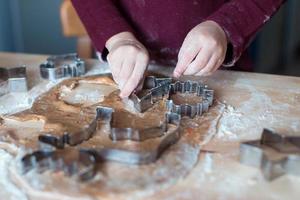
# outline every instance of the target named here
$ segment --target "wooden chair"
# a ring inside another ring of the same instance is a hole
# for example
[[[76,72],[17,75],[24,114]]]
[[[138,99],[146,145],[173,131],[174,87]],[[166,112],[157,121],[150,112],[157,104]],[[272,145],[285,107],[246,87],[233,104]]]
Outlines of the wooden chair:
[[[91,41],[83,25],[74,8],[70,0],[64,0],[61,5],[60,12],[62,27],[64,36],[67,37],[77,37],[77,52],[80,58],[91,58],[93,55],[93,50]]]

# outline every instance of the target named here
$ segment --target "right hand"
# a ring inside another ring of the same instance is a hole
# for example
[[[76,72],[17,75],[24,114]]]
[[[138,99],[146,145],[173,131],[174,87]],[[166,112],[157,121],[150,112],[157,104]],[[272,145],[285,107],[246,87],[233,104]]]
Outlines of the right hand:
[[[109,52],[107,58],[113,77],[115,81],[118,84],[120,91],[121,89],[120,96],[122,98],[128,97],[137,87],[142,80],[149,61],[149,56],[148,52],[144,46],[138,41],[132,33],[128,32],[122,32],[111,37],[106,43],[106,47]]]

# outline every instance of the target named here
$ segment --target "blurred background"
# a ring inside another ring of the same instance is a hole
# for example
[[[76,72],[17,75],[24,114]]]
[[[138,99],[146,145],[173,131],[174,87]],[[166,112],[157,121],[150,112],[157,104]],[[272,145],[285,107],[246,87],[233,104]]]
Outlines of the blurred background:
[[[88,38],[69,1],[70,0],[0,0],[0,51],[19,52],[39,54],[59,54],[77,51],[81,57],[89,57],[93,55],[91,44]],[[300,76],[300,0],[288,0],[280,10],[264,27],[253,42],[249,49],[255,65],[255,72]]]

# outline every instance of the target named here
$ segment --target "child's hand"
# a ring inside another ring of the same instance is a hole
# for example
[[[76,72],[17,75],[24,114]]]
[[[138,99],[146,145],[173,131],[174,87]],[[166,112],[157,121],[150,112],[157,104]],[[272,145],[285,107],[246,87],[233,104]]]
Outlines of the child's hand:
[[[107,59],[114,79],[118,85],[121,91],[120,97],[124,98],[129,96],[138,85],[142,79],[145,71],[147,67],[149,60],[149,56],[148,52],[144,46],[134,37],[134,35],[128,32],[123,32],[116,35],[111,38],[106,42],[106,46],[109,52]]]
[[[216,23],[212,21],[205,21],[195,27],[189,32],[184,41],[178,55],[178,62],[173,74],[173,76],[177,78],[183,74],[186,75],[197,75],[202,76],[209,75],[218,69],[224,61],[227,49],[227,38],[225,33],[221,27]]]

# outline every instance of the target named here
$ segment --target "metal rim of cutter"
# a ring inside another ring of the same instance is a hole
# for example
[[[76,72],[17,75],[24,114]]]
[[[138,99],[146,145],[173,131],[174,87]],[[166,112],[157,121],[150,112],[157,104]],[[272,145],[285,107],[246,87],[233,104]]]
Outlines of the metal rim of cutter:
[[[57,156],[57,150],[51,151],[36,151],[30,154],[25,155],[22,159],[23,174],[35,168],[41,172],[44,170],[61,170],[65,172],[65,174],[70,176],[77,175],[80,181],[85,181],[89,180],[94,177],[95,173],[96,173],[95,169],[97,163],[95,155],[99,157],[101,161],[106,160],[111,160],[120,162],[124,162],[131,164],[145,164],[150,162],[154,162],[167,147],[176,142],[179,138],[178,127],[174,132],[162,141],[158,147],[157,151],[138,154],[133,152],[124,151],[119,149],[101,149],[100,151],[95,149],[84,149],[78,150],[80,154],[80,159],[71,161],[71,164],[66,164],[63,159]],[[180,116],[176,114],[172,113],[169,119],[171,121],[178,121]],[[84,166],[82,168],[79,172],[78,165]]]
[[[50,134],[40,135],[39,137],[39,141],[46,144],[50,145],[56,148],[60,149],[64,148],[66,144],[72,146],[79,144],[88,139],[92,137],[97,128],[97,124],[98,120],[103,121],[109,126],[110,132],[108,137],[112,140],[112,142],[123,140],[140,141],[144,141],[148,139],[160,137],[164,135],[168,131],[167,127],[171,124],[175,126],[174,131],[168,134],[168,137],[164,139],[161,143],[160,149],[164,149],[170,144],[176,142],[179,138],[179,128],[181,120],[181,116],[176,113],[166,112],[165,115],[165,120],[162,126],[153,127],[153,129],[149,128],[143,130],[139,130],[131,128],[123,127],[125,128],[117,128],[112,126],[113,114],[114,110],[112,108],[99,106],[96,113],[96,117],[89,126],[75,133],[66,133],[61,136],[54,136]],[[104,159],[111,160],[128,163],[139,164],[149,163],[155,161],[161,152],[144,152],[144,154],[137,155],[137,153],[133,152],[114,149],[106,150],[102,149],[100,150],[96,150]],[[121,154],[125,154],[128,156],[123,157],[116,156],[113,152],[118,152]],[[134,160],[130,160],[131,157],[134,157]],[[160,132],[155,132],[156,130],[160,130]],[[84,150],[89,151],[89,148]]]
[[[183,116],[188,116],[192,118],[197,115],[201,115],[208,110],[209,106],[213,104],[214,91],[208,88],[208,86],[197,82],[191,81],[177,81],[174,83],[172,83],[172,78],[157,78],[153,76],[148,76],[150,77],[146,77],[141,93],[146,91],[146,94],[140,95],[135,91],[130,97],[134,104],[134,106],[139,112],[143,112],[147,110],[153,106],[157,102],[161,100],[166,96],[168,96],[168,99],[166,103],[167,109],[168,111],[177,113]],[[202,101],[194,105],[192,104],[187,104],[177,105],[170,99],[172,95],[177,92],[184,93],[195,93],[197,96],[202,97]]]
[[[205,112],[207,112],[209,108],[213,103],[214,90],[208,89],[208,86],[200,83],[198,82],[191,81],[187,81],[181,82],[182,81],[177,81],[177,82],[170,84],[169,89],[168,99],[166,102],[167,109],[168,111],[177,113],[181,115],[182,116],[187,116],[191,118],[193,118],[197,115],[201,115]],[[171,99],[172,95],[176,94],[177,93],[185,93],[194,94],[201,98],[201,99],[198,103],[194,104],[175,104]]]
[[[99,120],[104,121],[108,124],[110,129],[109,138],[113,141],[125,140],[138,141],[142,141],[153,138],[160,137],[164,135],[164,133],[168,131],[168,127],[170,114],[168,111],[166,114],[165,119],[162,125],[157,126],[143,129],[136,129],[128,127],[113,127],[113,119],[114,109],[109,107],[98,106],[96,110],[96,116],[89,125],[74,133],[65,133],[61,136],[54,136],[50,134],[44,134],[39,136],[39,141],[43,143],[48,144],[55,147],[60,149],[64,148],[65,144],[72,146],[79,144],[91,138],[93,134],[97,128],[97,123]],[[176,126],[180,126],[177,123]]]
[[[56,171],[63,171],[66,175],[70,176],[74,176],[81,181],[85,181],[89,180],[95,176],[96,170],[96,160],[94,156],[88,152],[76,149],[72,149],[73,153],[71,154],[74,155],[75,153],[75,157],[70,156],[70,151],[65,149],[61,149],[59,150],[47,151],[43,150],[39,150],[29,154],[27,154],[21,159],[22,167],[22,173],[24,174],[33,169],[35,169],[41,173],[47,170]]]
[[[114,124],[115,124],[114,117],[115,110],[113,108],[105,107],[98,107],[97,109],[97,113],[101,119],[105,119],[106,122],[109,126],[110,131],[109,136],[112,141],[128,140],[135,141],[144,141],[148,139],[159,137],[163,136],[166,131],[167,133],[168,129],[168,125],[169,123],[168,116],[165,116],[165,118],[163,122],[163,124],[156,126],[148,128],[142,129],[138,129],[127,127],[115,127]]]
[[[129,98],[133,101],[134,105],[134,106],[139,112],[143,112],[147,110],[152,107],[155,103],[163,99],[164,96],[168,94],[169,90],[169,84],[171,84],[172,80],[172,78],[158,78],[153,76],[149,76],[147,77],[146,77],[143,83],[142,91],[140,92],[136,92],[136,91],[131,94]],[[141,94],[141,92],[145,92],[146,90],[146,94]]]
[[[76,53],[72,53],[70,54],[66,54],[48,57],[47,61],[44,63],[40,65],[40,73],[42,78],[54,81],[61,78],[70,77],[77,77],[85,74],[85,62],[79,58],[77,54]]]
[[[166,112],[165,115],[165,128],[170,124],[175,126],[173,130],[161,140],[157,149],[149,151],[143,151],[139,152],[117,149],[112,148],[108,149],[85,149],[83,150],[89,151],[103,159],[108,160],[126,163],[129,164],[146,164],[151,163],[156,161],[163,151],[167,148],[172,144],[176,143],[179,139],[181,135],[179,129],[181,120],[181,116],[176,113]],[[139,136],[135,139],[137,131],[132,130],[127,133],[128,129],[122,130],[122,128],[113,130],[115,127],[110,127],[111,131],[109,137],[117,141],[126,139],[127,140],[137,141],[137,138],[144,140],[144,139],[148,139],[161,136],[160,134],[148,135],[144,137],[143,136]],[[111,125],[112,115],[113,109],[105,107],[100,107],[98,111],[102,119],[107,122],[109,126]],[[140,135],[146,132],[139,132]],[[165,131],[168,132],[167,128]]]

